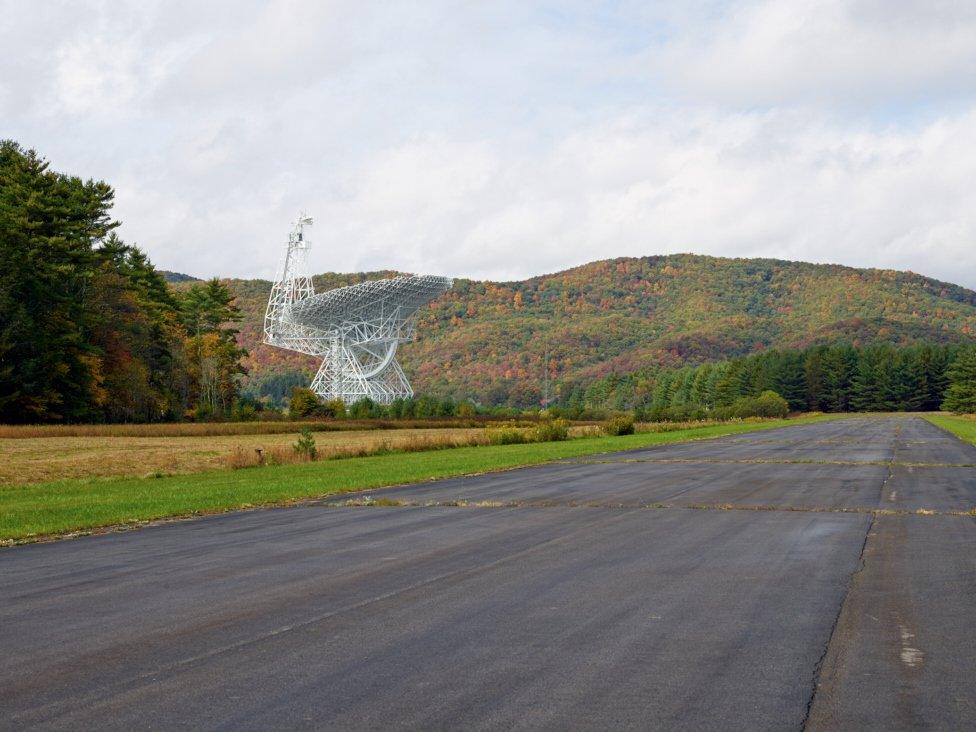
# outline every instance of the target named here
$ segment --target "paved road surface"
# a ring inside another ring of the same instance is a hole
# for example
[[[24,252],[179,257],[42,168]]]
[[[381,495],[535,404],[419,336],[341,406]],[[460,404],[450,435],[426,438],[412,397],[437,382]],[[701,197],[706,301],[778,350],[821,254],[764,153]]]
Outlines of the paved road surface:
[[[976,533],[973,518],[956,514],[976,506],[976,450],[917,418],[858,418],[577,460],[497,474],[373,492],[403,504],[395,507],[309,506],[231,514],[116,534],[0,551],[0,727],[87,728],[633,728],[686,729],[971,728],[976,715]]]

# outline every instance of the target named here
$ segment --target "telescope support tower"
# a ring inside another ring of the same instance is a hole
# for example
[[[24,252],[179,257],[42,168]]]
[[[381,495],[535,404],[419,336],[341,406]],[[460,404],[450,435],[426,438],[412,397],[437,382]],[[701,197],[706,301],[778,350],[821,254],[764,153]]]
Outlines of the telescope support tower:
[[[302,213],[289,237],[284,261],[271,291],[265,317],[264,340],[267,344],[324,358],[311,385],[313,391],[325,400],[340,399],[348,404],[367,397],[382,404],[413,396],[413,390],[395,357],[400,343],[413,339],[417,309],[452,286],[451,279],[431,276],[398,278],[365,282],[316,295],[307,270],[308,243],[304,230],[313,220]]]

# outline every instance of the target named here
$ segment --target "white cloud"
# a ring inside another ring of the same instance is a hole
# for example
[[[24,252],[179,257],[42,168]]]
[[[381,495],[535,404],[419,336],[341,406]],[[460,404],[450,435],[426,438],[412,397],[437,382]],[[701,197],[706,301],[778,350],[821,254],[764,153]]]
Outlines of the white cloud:
[[[135,101],[141,85],[136,69],[137,50],[132,42],[110,43],[97,39],[76,39],[62,46],[57,52],[56,93],[61,111],[69,115],[85,115],[123,112]]]
[[[710,23],[690,22],[676,38],[643,50],[628,68],[635,73],[648,72],[679,96],[744,105],[841,103],[859,108],[867,104],[903,103],[920,98],[971,95],[976,88],[976,5],[938,0],[924,2],[885,0],[765,0],[757,3],[736,3]]]
[[[592,5],[503,3],[472,6],[443,2],[368,7],[336,0],[220,3],[161,2],[34,5],[0,0],[6,23],[0,30],[0,132],[48,155],[57,170],[104,178],[115,186],[123,235],[145,247],[160,266],[200,275],[272,276],[290,220],[301,207],[315,214],[313,265],[320,270],[398,269],[512,279],[607,257],[688,251],[730,256],[764,256],[906,268],[976,287],[972,180],[976,171],[976,13],[962,4],[887,0]]]
[[[360,268],[382,258],[397,267],[507,278],[554,270],[575,263],[611,256],[690,251],[720,255],[762,256],[912,269],[949,279],[975,283],[976,191],[964,182],[976,175],[976,111],[944,119],[913,132],[854,130],[801,114],[772,112],[725,115],[656,110],[580,130],[529,157],[479,142],[464,144],[442,139],[415,140],[365,161],[342,197],[324,197],[315,206],[325,214],[316,238],[329,241],[329,254],[317,262],[330,268]]]

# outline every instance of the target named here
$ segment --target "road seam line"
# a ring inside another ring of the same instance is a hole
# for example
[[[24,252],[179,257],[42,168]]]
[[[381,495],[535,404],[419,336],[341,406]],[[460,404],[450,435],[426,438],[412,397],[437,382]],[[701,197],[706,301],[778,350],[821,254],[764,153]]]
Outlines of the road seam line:
[[[838,513],[867,514],[877,516],[946,516],[971,518],[976,517],[976,508],[968,510],[948,510],[921,508],[913,509],[900,509],[857,507],[846,507],[776,506],[759,504],[747,505],[725,504],[690,504],[684,505],[663,503],[635,504],[577,501],[562,502],[552,501],[504,501],[459,499],[442,501],[405,501],[381,498],[378,502],[368,496],[342,501],[321,503],[325,508],[414,508],[549,509],[556,508],[579,509],[591,508],[613,510],[664,510],[668,509],[689,510],[783,512],[808,513]]]
[[[814,668],[811,693],[807,703],[804,717],[801,726],[802,731],[807,729],[820,686],[821,674],[844,608],[858,578],[866,567],[865,554],[867,544],[877,517],[873,515],[870,520],[859,552],[857,568],[849,576],[845,592],[840,602],[829,632],[828,637],[821,654]]]

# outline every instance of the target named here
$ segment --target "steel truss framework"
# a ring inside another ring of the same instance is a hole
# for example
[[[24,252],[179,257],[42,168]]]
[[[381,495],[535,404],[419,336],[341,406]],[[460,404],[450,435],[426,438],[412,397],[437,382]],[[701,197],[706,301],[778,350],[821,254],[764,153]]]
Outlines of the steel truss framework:
[[[399,344],[414,339],[416,314],[419,308],[452,287],[452,279],[435,276],[406,276],[343,287],[316,295],[307,270],[308,243],[304,230],[313,220],[302,213],[290,234],[283,264],[273,285],[265,316],[264,343],[324,358],[310,387],[324,399],[340,399],[349,404],[366,397],[383,404],[414,395],[412,388],[395,357]]]

